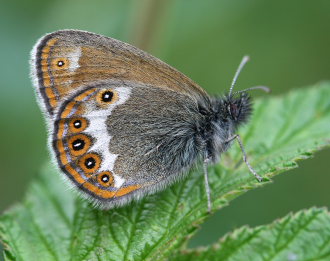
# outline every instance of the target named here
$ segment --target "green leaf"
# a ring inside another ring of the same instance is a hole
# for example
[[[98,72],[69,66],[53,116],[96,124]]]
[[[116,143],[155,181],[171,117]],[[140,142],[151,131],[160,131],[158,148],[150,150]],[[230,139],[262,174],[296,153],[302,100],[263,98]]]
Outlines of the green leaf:
[[[290,214],[283,218],[269,225],[261,226],[252,229],[247,227],[243,227],[232,232],[223,237],[218,243],[210,247],[193,250],[186,250],[175,258],[171,258],[172,261],[210,261],[219,260],[223,261],[236,260],[244,260],[263,261],[270,260],[277,261],[289,260],[287,261],[320,260],[330,260],[330,228],[328,224],[330,223],[330,213],[325,209],[321,209],[313,208],[306,211],[300,211],[294,215]]]
[[[202,171],[198,169],[191,172],[187,178],[158,194],[146,197],[125,207],[107,211],[96,210],[84,200],[78,200],[61,181],[57,172],[51,165],[47,165],[38,178],[31,186],[24,201],[0,216],[0,236],[5,247],[5,256],[7,260],[156,260],[164,260],[184,246],[208,215]],[[254,114],[249,124],[239,130],[251,164],[262,176],[270,178],[279,173],[297,166],[296,160],[310,158],[313,152],[330,144],[330,83],[322,83],[311,88],[297,90],[282,97],[269,97],[256,101]],[[249,172],[245,164],[237,165],[242,156],[237,144],[233,144],[230,152],[224,155],[220,164],[209,168],[210,182],[212,192],[213,210],[223,207],[232,199],[245,192],[269,182],[258,183]]]

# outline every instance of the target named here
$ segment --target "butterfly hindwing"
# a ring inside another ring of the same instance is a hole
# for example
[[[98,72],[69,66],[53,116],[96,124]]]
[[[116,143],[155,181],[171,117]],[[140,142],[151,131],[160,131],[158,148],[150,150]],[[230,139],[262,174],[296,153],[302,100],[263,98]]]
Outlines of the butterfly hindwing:
[[[130,45],[111,38],[87,32],[74,30],[64,30],[49,34],[41,38],[35,46],[32,56],[31,63],[32,73],[38,93],[44,108],[51,117],[58,108],[62,102],[87,85],[92,84],[100,80],[111,80],[111,79],[135,82],[154,86],[159,88],[168,89],[191,95],[205,95],[204,90],[187,77],[175,69],[156,58]]]
[[[113,109],[123,103],[128,99],[130,92],[129,88],[104,85],[94,85],[94,86],[83,89],[62,104],[58,112],[54,125],[52,144],[59,166],[74,184],[95,198],[104,200],[128,193],[140,187],[138,184],[127,186],[124,184],[125,180],[119,176],[113,173],[113,166],[117,156],[109,151],[110,136],[108,135],[106,123],[107,117],[110,116]]]
[[[193,116],[192,112],[198,110],[198,105],[195,100],[188,96],[176,92],[128,82],[106,81],[86,87],[72,96],[60,106],[54,123],[53,140],[53,148],[59,165],[63,171],[76,186],[89,195],[92,200],[99,205],[106,207],[123,204],[140,193],[153,192],[162,188],[176,179],[181,175],[183,170],[191,166],[196,159],[198,152],[194,145],[195,139],[193,129],[199,119]]]

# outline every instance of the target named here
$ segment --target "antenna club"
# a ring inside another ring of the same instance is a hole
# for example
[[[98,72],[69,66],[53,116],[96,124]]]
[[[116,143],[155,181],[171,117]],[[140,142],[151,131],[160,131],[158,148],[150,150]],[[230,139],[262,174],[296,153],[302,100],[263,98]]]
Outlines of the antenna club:
[[[243,63],[243,60],[246,64],[246,62],[250,61],[250,56],[249,55],[245,55],[242,60]]]
[[[252,87],[242,90],[234,92],[234,94],[237,94],[252,90],[259,89],[267,93],[270,93],[271,91],[271,89],[269,87],[265,86],[256,86]]]

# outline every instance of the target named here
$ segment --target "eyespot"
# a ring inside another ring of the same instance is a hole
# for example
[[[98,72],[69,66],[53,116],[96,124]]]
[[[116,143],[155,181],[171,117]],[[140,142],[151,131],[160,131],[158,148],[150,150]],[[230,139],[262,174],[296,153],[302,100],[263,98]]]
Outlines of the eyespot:
[[[104,171],[106,172],[102,172],[97,175],[97,180],[99,184],[105,187],[108,187],[113,185],[113,176],[111,172],[109,171]]]
[[[74,151],[78,151],[83,149],[85,145],[85,141],[81,139],[77,139],[73,141],[72,144],[72,148]]]
[[[99,168],[101,163],[101,159],[99,155],[95,153],[90,153],[85,155],[80,158],[78,163],[80,168],[85,172],[88,173],[92,173],[96,172],[98,168]]]
[[[73,127],[76,129],[80,129],[82,125],[81,120],[77,119],[79,120],[75,120],[73,123]]]
[[[84,162],[85,167],[88,169],[93,169],[96,165],[96,161],[94,157],[88,157],[90,158],[86,158],[86,160]]]
[[[71,153],[74,156],[78,156],[82,155],[87,152],[91,145],[91,138],[86,135],[82,134],[78,134],[70,137],[67,142]]]
[[[103,89],[98,93],[96,98],[98,103],[103,107],[108,105],[112,104],[118,100],[118,93],[116,90],[110,89]]]
[[[69,66],[69,60],[66,58],[57,58],[52,61],[52,65],[53,69],[67,69]]]
[[[81,132],[86,129],[88,125],[88,121],[86,119],[82,118],[75,118],[70,120],[69,125],[70,132],[73,133]]]
[[[112,91],[106,91],[102,93],[101,101],[102,100],[104,102],[111,102],[112,99],[114,94],[113,93]]]
[[[61,67],[65,64],[64,61],[61,60],[57,62],[57,66],[60,67]]]

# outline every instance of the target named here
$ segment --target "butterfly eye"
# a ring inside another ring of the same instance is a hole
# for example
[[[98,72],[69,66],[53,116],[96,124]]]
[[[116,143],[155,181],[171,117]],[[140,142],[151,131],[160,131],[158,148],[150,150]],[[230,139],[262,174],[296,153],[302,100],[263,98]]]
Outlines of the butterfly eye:
[[[115,90],[109,89],[105,89],[107,90],[102,90],[102,91],[98,93],[97,98],[98,103],[103,107],[108,105],[112,104],[118,100],[118,94]]]
[[[100,166],[101,162],[101,160],[100,156],[95,153],[89,153],[80,158],[79,163],[80,168],[85,172],[88,173],[92,173],[96,171]]]
[[[237,120],[239,116],[240,112],[239,108],[236,104],[232,103],[231,102],[228,106],[228,110],[231,117],[235,120]]]

